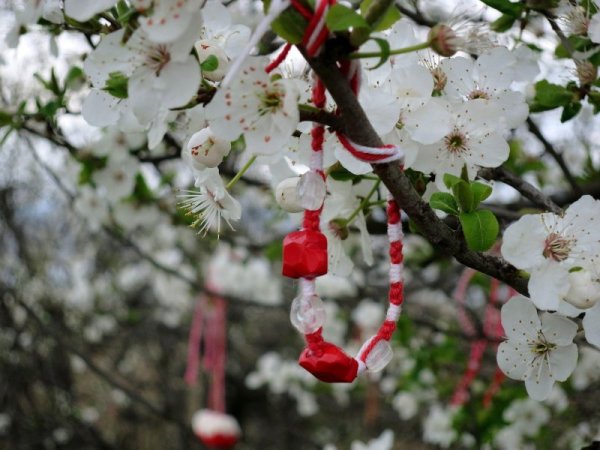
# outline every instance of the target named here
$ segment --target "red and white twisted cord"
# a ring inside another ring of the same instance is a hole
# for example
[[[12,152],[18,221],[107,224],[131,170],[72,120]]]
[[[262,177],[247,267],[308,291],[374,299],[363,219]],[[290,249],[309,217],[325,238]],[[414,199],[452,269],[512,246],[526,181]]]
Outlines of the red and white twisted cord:
[[[369,355],[380,341],[387,341],[389,342],[396,328],[396,324],[401,313],[404,296],[403,235],[400,208],[390,193],[388,200],[387,209],[387,230],[389,245],[390,266],[389,271],[389,280],[388,307],[385,319],[383,323],[376,334],[365,342],[358,353],[356,359],[359,364],[359,374],[368,369],[367,360]]]

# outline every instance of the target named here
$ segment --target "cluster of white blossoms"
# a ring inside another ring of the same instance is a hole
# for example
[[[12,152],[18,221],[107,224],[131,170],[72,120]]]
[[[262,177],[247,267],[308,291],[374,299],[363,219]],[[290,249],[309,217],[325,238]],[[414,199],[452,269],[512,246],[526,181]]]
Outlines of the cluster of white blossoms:
[[[194,174],[196,191],[185,192],[183,204],[195,217],[200,232],[221,231],[223,221],[233,228],[243,215],[240,203],[230,192],[238,176],[226,184],[219,169],[229,156],[247,162],[238,175],[255,162],[269,169],[277,203],[287,212],[295,214],[312,204],[323,205],[322,228],[327,237],[331,273],[346,276],[352,271],[347,227],[358,229],[358,242],[366,263],[372,263],[372,247],[363,208],[383,195],[377,180],[341,181],[330,178],[323,185],[310,181],[311,156],[310,127],[301,122],[299,105],[312,112],[303,70],[266,73],[269,58],[245,55],[252,31],[246,26],[233,24],[228,9],[218,0],[129,0],[138,22],[134,31],[116,30],[104,36],[86,59],[84,68],[93,86],[82,106],[82,115],[91,124],[146,135],[150,149],[158,147],[166,133],[177,128],[177,121],[185,122],[178,137],[183,144],[182,157]],[[501,166],[509,157],[508,134],[525,122],[529,112],[522,83],[532,82],[539,71],[530,50],[523,46],[512,50],[487,42],[476,59],[469,56],[439,57],[431,53],[397,52],[375,70],[362,71],[359,100],[377,133],[386,144],[397,144],[405,154],[404,166],[434,176],[436,188],[444,191],[443,174],[460,175],[464,168],[473,180],[479,169]],[[499,346],[498,361],[503,371],[513,378],[523,379],[532,398],[547,398],[555,381],[564,381],[574,370],[577,358],[576,323],[566,318],[585,313],[582,323],[588,342],[600,346],[600,235],[594,221],[600,216],[600,202],[584,196],[560,216],[550,213],[524,216],[506,230],[501,252],[508,262],[530,274],[529,289],[531,300],[517,296],[504,307],[502,315],[507,341]],[[93,174],[93,179],[114,206],[133,189],[139,164],[125,152],[112,151],[104,168]],[[325,169],[342,167],[356,176],[369,174],[373,167],[349,155],[333,133],[325,133],[323,160]],[[426,40],[408,20],[400,20],[390,29],[373,36],[386,39],[393,50],[414,47]],[[65,0],[64,13],[81,22],[117,4],[114,0],[95,1]],[[103,223],[107,208],[89,189],[84,191],[76,207]],[[21,10],[22,23],[41,17],[57,18],[51,2],[38,2],[38,7]],[[596,41],[598,13],[587,23],[590,39]],[[279,285],[271,287],[270,303],[279,302]],[[373,39],[359,49],[359,53],[376,50]],[[266,266],[249,268],[250,274],[267,274]],[[327,97],[325,109],[332,113],[337,106]],[[540,320],[534,306],[546,312]]]
[[[525,215],[506,229],[501,250],[504,257],[515,266],[529,273],[529,289],[530,299],[521,296],[512,298],[502,309],[502,322],[508,340],[500,345],[498,353],[498,365],[511,378],[524,380],[528,393],[532,398],[540,400],[547,398],[555,381],[565,381],[574,370],[577,362],[577,346],[573,342],[578,329],[577,324],[568,318],[584,314],[582,324],[587,342],[600,347],[600,302],[600,233],[597,223],[600,218],[600,202],[589,196],[584,196],[569,207],[562,216],[551,213]],[[539,320],[536,307],[547,312]]]
[[[514,88],[513,82],[521,80],[524,67],[529,65],[528,58],[521,58],[522,49],[511,51],[498,45],[483,52],[476,61],[469,57],[459,56],[441,59],[436,56],[411,54],[395,56],[385,65],[372,72],[366,71],[367,94],[360,98],[376,130],[385,137],[383,141],[400,144],[406,153],[405,166],[427,173],[435,173],[438,188],[443,189],[442,175],[446,173],[458,175],[466,164],[470,177],[474,178],[478,167],[498,167],[508,158],[508,145],[505,139],[506,133],[524,122],[529,112],[524,95]],[[418,42],[411,24],[401,19],[389,32],[389,40],[400,48],[414,45]],[[365,98],[378,90],[388,102],[376,101],[370,102]],[[528,73],[530,82],[538,72],[534,69],[534,73]],[[372,49],[369,43],[365,48]]]

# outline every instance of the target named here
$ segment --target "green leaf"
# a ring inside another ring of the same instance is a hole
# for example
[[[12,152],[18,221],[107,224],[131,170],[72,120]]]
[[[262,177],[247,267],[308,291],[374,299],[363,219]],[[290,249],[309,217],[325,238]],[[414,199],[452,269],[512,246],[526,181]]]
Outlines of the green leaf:
[[[456,184],[462,182],[460,181],[464,181],[461,178],[454,175],[448,174],[447,173],[443,175],[443,181],[445,185],[448,189],[452,189]]]
[[[369,25],[361,15],[351,8],[338,4],[334,4],[329,10],[326,16],[326,23],[329,30],[334,31],[343,31],[353,27],[369,28]]]
[[[477,251],[485,251],[492,247],[496,240],[499,230],[499,225],[497,219],[491,211],[487,210],[480,210],[461,214],[460,213],[459,218],[468,247],[472,250]]]
[[[65,88],[74,89],[72,90],[78,89],[82,86],[86,78],[82,68],[73,65],[70,69],[65,78]]]
[[[517,3],[513,3],[508,0],[482,0],[483,3],[505,14],[513,17],[518,18],[522,10],[523,6],[521,2]]]
[[[135,184],[134,191],[132,197],[141,202],[151,202],[156,199],[152,191],[146,182],[142,174],[137,173],[135,179]]]
[[[218,58],[214,55],[209,55],[200,65],[203,72],[210,72],[214,71],[218,69],[219,63]]]
[[[58,101],[53,100],[48,102],[38,109],[39,113],[43,115],[46,118],[52,120],[58,111],[62,106],[62,104]]]
[[[128,79],[123,73],[119,72],[111,72],[107,81],[105,85],[102,89],[107,92],[114,97],[124,99],[128,97]]]
[[[535,104],[546,109],[553,109],[560,106],[564,106],[569,103],[570,103],[573,97],[572,93],[565,87],[551,83],[546,80],[538,81],[535,86],[536,94],[534,100]]]
[[[454,198],[451,194],[443,192],[437,192],[433,193],[429,202],[431,207],[442,211],[448,214],[454,215],[458,215],[459,211],[458,206]]]
[[[382,31],[392,27],[401,17],[400,13],[393,2],[392,2],[385,13],[377,23],[374,27],[373,31]],[[365,0],[361,2],[360,7],[361,14],[364,16],[368,8],[374,0]]]
[[[593,47],[593,43],[587,37],[575,35],[570,35],[567,39],[575,51],[583,51],[588,50]],[[561,42],[556,47],[554,54],[559,58],[571,58],[570,54]]]
[[[288,8],[280,14],[278,18],[271,24],[271,29],[279,36],[291,44],[297,44],[301,43],[304,35],[304,31],[308,23],[304,17],[299,12],[292,8]]]
[[[333,179],[337,181],[346,181],[353,180],[359,176],[352,173],[340,165],[336,165],[334,169],[329,172],[329,176]]]
[[[595,115],[596,114],[600,111],[600,91],[590,91],[587,97],[588,103],[589,103],[594,107],[593,111]]]
[[[374,40],[378,45],[380,49],[381,53],[380,59],[378,63],[374,66],[367,69],[369,70],[373,70],[378,68],[386,62],[390,55],[390,44],[386,39],[373,37],[369,40]]]
[[[512,15],[504,14],[501,17],[494,21],[491,25],[492,30],[499,33],[504,32],[510,29],[518,18]]]
[[[579,111],[580,111],[582,107],[582,103],[580,102],[573,102],[564,106],[561,116],[561,122],[563,123],[568,121],[577,115]]]
[[[266,246],[262,253],[267,259],[274,262],[282,259],[283,246],[281,238],[272,242]]]
[[[13,124],[13,116],[10,114],[4,111],[0,111],[0,127],[9,126]]]
[[[479,204],[490,196],[493,190],[492,187],[486,184],[478,182],[473,182],[470,187],[473,192],[474,198],[474,208],[476,208]]]
[[[474,194],[470,187],[469,183],[461,179],[461,182],[455,184],[452,189],[454,196],[458,203],[459,207],[462,212],[472,212],[475,208],[475,203]]]

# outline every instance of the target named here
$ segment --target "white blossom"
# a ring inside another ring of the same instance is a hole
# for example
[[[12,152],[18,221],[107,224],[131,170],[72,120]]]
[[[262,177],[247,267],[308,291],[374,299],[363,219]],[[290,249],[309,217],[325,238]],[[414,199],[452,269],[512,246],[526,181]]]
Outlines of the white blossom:
[[[196,28],[200,20],[197,14],[202,4],[202,0],[131,0],[133,6],[144,15],[139,18],[140,28],[144,30],[151,41],[159,43],[173,42],[178,39],[191,28]]]
[[[451,410],[442,408],[439,404],[434,404],[430,410],[428,415],[423,422],[423,438],[425,442],[438,445],[443,448],[448,448],[457,437],[457,433],[452,427],[453,414]]]
[[[66,15],[80,22],[84,22],[90,19],[95,15],[101,12],[109,9],[117,3],[117,0],[65,0],[64,5],[64,11]]]
[[[243,133],[248,153],[260,155],[268,155],[279,151],[289,140],[299,121],[299,115],[297,103],[299,94],[294,81],[285,79],[271,79],[264,69],[266,64],[264,58],[253,58],[245,63],[237,77],[225,89],[220,89],[206,108],[206,117],[214,133],[221,138],[233,141]]]
[[[106,166],[93,174],[93,180],[106,194],[109,201],[113,203],[132,193],[135,183],[135,178],[139,168],[139,162],[127,153],[118,155],[116,154],[108,158]]]
[[[241,219],[241,207],[238,201],[229,194],[219,174],[217,169],[205,169],[205,178],[195,185],[201,189],[198,191],[190,191],[180,196],[184,199],[181,203],[190,215],[197,216],[192,226],[198,226],[200,234],[205,234],[210,230],[214,230],[220,233],[221,229],[221,220],[223,220],[232,228],[231,222]]]
[[[600,202],[586,195],[571,205],[562,217],[552,213],[525,215],[509,226],[505,232],[501,252],[505,259],[520,269],[526,270],[530,273],[529,288],[531,299],[538,308],[544,310],[558,310],[561,301],[570,290],[569,271],[600,264],[600,228],[596,224],[600,215]]]
[[[499,345],[497,356],[497,361],[500,368],[508,377],[525,381],[525,386],[530,397],[536,400],[544,400],[549,396],[555,381],[565,381],[575,368],[577,360],[577,347],[573,342],[577,329],[577,324],[558,314],[544,313],[540,322],[534,305],[527,298],[519,295],[514,297],[502,307],[501,318],[507,340]]]
[[[391,450],[394,442],[394,433],[390,430],[385,430],[378,438],[370,440],[367,444],[363,443],[359,441],[353,441],[351,444],[350,450]]]
[[[449,98],[456,101],[467,101],[477,99],[481,99],[494,105],[499,112],[500,116],[505,122],[507,128],[512,129],[522,124],[528,116],[529,110],[522,93],[511,90],[510,86],[515,76],[514,66],[517,62],[515,57],[506,47],[496,47],[485,52],[475,61],[465,57],[458,57],[442,60],[439,67],[446,75],[447,81],[444,91]]]
[[[112,73],[119,72],[128,79],[128,98],[133,112],[140,123],[144,125],[149,124],[158,114],[160,110],[183,106],[191,100],[200,85],[200,72],[197,62],[190,52],[197,37],[198,31],[192,27],[174,43],[156,43],[151,41],[142,29],[137,29],[123,45],[124,30],[120,30],[107,35],[85,61],[84,68],[96,89],[102,89]],[[101,111],[111,110],[109,105]],[[103,94],[95,94],[101,98]]]
[[[475,100],[456,106],[441,99],[433,99],[408,117],[405,124],[413,140],[422,143],[412,167],[426,173],[436,173],[436,185],[443,190],[443,174],[460,175],[462,168],[466,165],[470,176],[475,177],[477,167],[498,167],[508,158],[509,150],[507,142],[496,130],[497,123],[500,116],[496,108],[482,100]]]

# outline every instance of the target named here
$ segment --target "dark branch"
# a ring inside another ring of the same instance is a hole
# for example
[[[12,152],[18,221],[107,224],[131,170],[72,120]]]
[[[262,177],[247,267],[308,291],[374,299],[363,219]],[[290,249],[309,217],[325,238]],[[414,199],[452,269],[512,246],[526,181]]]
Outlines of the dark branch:
[[[549,198],[532,185],[520,177],[501,167],[497,168],[489,168],[481,169],[478,174],[483,178],[489,180],[494,180],[502,182],[512,187],[534,204],[546,210],[560,215],[563,213],[562,209]]]
[[[557,152],[553,145],[547,140],[535,122],[529,117],[527,119],[527,124],[530,131],[543,145],[546,153],[547,153],[556,161],[566,178],[574,193],[576,193],[579,197],[583,193],[561,154]]]
[[[422,234],[434,245],[443,252],[452,255],[461,263],[501,280],[524,294],[528,293],[527,286],[528,280],[515,267],[498,257],[469,250],[462,235],[449,228],[422,199],[398,165],[393,163],[374,165],[374,172],[378,175],[397,201],[417,226]],[[345,126],[344,132],[351,140],[360,144],[372,147],[382,146],[383,143],[371,125],[367,117],[345,79],[330,56],[334,51],[314,59],[308,58],[309,63],[328,89],[341,111]]]

